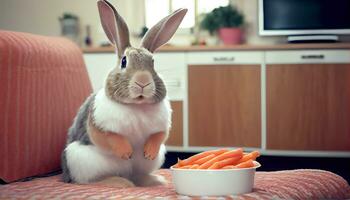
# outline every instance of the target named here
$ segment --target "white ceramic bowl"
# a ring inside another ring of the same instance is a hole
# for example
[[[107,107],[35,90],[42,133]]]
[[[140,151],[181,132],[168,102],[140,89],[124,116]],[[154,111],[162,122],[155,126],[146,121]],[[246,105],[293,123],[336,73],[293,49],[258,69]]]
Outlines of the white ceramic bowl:
[[[256,169],[261,166],[258,162],[254,161],[255,167],[250,168],[234,169],[212,170],[185,169],[179,169],[171,167],[172,175],[173,182],[177,193],[182,195],[197,196],[216,196],[231,195],[247,193],[252,192],[253,187],[254,183],[254,177]]]

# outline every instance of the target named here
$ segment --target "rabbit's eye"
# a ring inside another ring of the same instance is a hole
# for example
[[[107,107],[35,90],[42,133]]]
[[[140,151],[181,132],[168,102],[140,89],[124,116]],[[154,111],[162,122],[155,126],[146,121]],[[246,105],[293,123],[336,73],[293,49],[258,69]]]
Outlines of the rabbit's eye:
[[[121,67],[122,69],[126,68],[127,61],[126,60],[126,56],[123,56],[121,62]]]

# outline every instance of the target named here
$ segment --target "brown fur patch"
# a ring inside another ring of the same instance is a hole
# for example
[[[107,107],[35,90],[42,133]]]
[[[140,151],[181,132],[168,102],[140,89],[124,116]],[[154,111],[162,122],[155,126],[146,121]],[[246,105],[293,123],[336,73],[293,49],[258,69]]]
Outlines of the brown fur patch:
[[[91,117],[91,113],[89,113],[87,129],[90,139],[93,144],[106,151],[110,151],[111,152],[118,157],[124,159],[130,159],[131,156],[133,151],[132,147],[128,140],[123,136],[117,133],[113,133],[108,131],[102,131],[100,130],[95,126]]]
[[[158,154],[160,147],[161,144],[165,141],[166,135],[164,132],[157,132],[159,133],[152,134],[147,140],[144,146],[144,154],[145,158],[150,160],[154,160]]]

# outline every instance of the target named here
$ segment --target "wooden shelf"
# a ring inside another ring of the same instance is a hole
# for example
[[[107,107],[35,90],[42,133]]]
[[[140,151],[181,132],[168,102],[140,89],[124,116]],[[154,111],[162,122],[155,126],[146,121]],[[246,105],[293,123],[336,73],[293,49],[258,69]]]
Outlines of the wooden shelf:
[[[247,44],[237,45],[223,46],[225,45],[219,46],[174,46],[166,45],[160,48],[157,52],[178,52],[201,51],[242,51],[265,50],[293,50],[304,49],[302,50],[309,49],[350,49],[350,43],[313,43],[311,44],[285,44],[263,45],[253,45]],[[110,53],[114,52],[114,47],[90,47],[88,48],[84,48],[81,50],[85,53]]]

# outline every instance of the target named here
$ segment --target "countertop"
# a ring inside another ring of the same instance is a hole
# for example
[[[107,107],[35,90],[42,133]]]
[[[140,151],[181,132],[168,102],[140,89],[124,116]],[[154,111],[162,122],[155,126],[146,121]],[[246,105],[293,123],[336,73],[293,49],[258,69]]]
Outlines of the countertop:
[[[248,44],[221,46],[175,46],[167,45],[163,46],[156,51],[159,52],[179,52],[212,51],[243,51],[266,50],[293,50],[304,49],[302,50],[309,49],[350,49],[350,43],[315,43],[307,44],[282,44],[260,45],[252,45]],[[114,52],[113,47],[89,47],[81,49],[85,53],[110,53]]]

